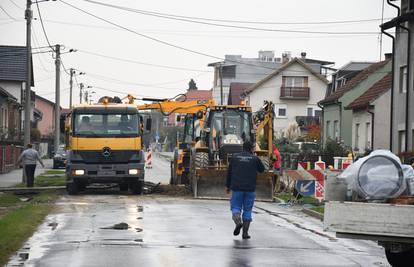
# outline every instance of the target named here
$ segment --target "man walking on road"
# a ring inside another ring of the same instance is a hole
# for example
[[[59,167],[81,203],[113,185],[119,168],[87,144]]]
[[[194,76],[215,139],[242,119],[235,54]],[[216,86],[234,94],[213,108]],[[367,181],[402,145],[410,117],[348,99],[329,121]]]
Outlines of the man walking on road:
[[[26,174],[26,177],[27,187],[33,187],[35,170],[37,161],[44,167],[44,164],[40,157],[38,152],[34,149],[32,148],[32,144],[28,144],[26,149],[23,151],[18,160],[18,164],[23,163],[23,167]]]
[[[233,221],[235,222],[236,226],[233,233],[236,237],[239,233],[243,227],[242,239],[249,239],[250,237],[248,233],[249,227],[252,220],[252,209],[254,204],[257,174],[257,172],[263,172],[265,168],[260,159],[252,153],[253,145],[247,140],[243,145],[243,152],[234,155],[229,165],[227,177],[226,188],[226,193],[229,193],[231,189],[232,193],[230,202]]]

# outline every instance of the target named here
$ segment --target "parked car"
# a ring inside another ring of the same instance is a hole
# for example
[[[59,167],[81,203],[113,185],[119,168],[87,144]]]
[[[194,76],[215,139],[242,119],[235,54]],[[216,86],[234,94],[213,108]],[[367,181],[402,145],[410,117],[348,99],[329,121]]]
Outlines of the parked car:
[[[53,157],[53,169],[57,169],[60,167],[64,167],[66,166],[67,154],[66,150],[64,148],[60,147],[59,148],[56,153]]]

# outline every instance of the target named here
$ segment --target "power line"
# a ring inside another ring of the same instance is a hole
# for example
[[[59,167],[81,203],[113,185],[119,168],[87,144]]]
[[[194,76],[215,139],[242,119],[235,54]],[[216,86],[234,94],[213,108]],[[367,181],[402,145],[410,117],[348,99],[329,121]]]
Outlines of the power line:
[[[150,16],[167,19],[199,24],[221,27],[230,28],[244,29],[257,31],[276,32],[294,33],[313,34],[334,34],[338,35],[339,34],[346,35],[353,34],[351,35],[360,34],[377,34],[380,32],[339,32],[317,31],[293,30],[279,29],[259,28],[255,27],[234,25],[214,23],[210,22],[200,21],[189,19],[182,16],[177,16],[168,14],[152,12],[139,10],[121,6],[103,3],[98,2],[90,0],[83,0],[83,1],[98,5],[104,6],[117,9],[131,12],[143,15]]]
[[[9,0],[14,6],[21,10],[24,10],[24,8],[20,6],[13,0]]]
[[[17,21],[17,19],[12,16],[1,6],[0,5],[0,9],[11,19],[15,21]]]
[[[128,59],[111,56],[101,54],[89,51],[83,50],[78,49],[77,51],[83,53],[109,59],[125,62],[143,65],[157,67],[169,69],[178,70],[188,71],[205,72],[211,72],[211,71],[196,69],[187,68],[181,67],[171,66],[165,65],[155,64],[144,62]]]
[[[258,21],[234,20],[205,18],[203,17],[186,16],[173,14],[163,13],[152,11],[143,10],[137,9],[133,9],[145,13],[154,14],[173,17],[189,19],[198,20],[210,21],[230,23],[248,24],[252,24],[285,25],[309,25],[332,24],[338,24],[357,23],[372,22],[379,21],[382,19],[378,18],[367,19],[353,20],[331,21],[317,21],[313,22],[309,21],[305,22],[280,22]],[[90,0],[82,0],[88,2],[95,4],[104,5],[110,5],[108,4],[102,3]]]
[[[36,0],[36,4],[39,17],[41,24],[42,29],[46,40],[50,48],[55,52],[54,48],[51,44],[49,40],[48,36],[45,29],[42,17],[39,6],[38,2]]]

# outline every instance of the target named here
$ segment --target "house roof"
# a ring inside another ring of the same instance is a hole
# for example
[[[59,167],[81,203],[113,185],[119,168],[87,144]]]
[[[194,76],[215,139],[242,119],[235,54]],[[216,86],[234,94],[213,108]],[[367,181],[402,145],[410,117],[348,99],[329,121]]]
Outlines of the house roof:
[[[46,102],[51,105],[53,106],[56,104],[54,102],[47,99],[43,97],[41,97],[41,96],[36,94],[36,96],[35,97],[45,102]]]
[[[185,93],[186,97],[186,100],[208,100],[212,99],[212,90],[189,90]],[[179,99],[182,97],[178,98]]]
[[[287,62],[275,71],[270,74],[258,82],[248,89],[247,94],[251,93],[253,91],[266,82],[279,74],[289,67],[297,63],[304,67],[306,69],[315,76],[325,83],[328,84],[329,81],[322,75],[314,71],[308,64],[304,63],[301,59],[297,58],[295,58]]]
[[[0,80],[13,81],[26,82],[26,47],[20,46],[10,46],[0,45]],[[32,73],[31,86],[34,86],[33,67],[33,63],[31,62],[32,66],[31,71]]]
[[[344,85],[339,88],[334,92],[318,103],[323,104],[325,104],[337,100],[341,97],[347,92],[351,90],[355,87],[361,82],[368,78],[371,74],[375,72],[382,67],[387,64],[390,60],[385,60],[372,64],[366,68],[357,75]]]
[[[0,94],[6,97],[6,98],[11,100],[17,102],[17,98],[16,98],[5,89],[0,86]]]
[[[392,74],[390,73],[376,83],[346,107],[346,109],[359,109],[367,107],[376,99],[386,92],[391,88],[392,80]]]
[[[241,95],[249,88],[253,85],[255,84],[253,83],[242,83],[234,82],[230,84],[229,93],[228,104],[231,105],[238,105],[240,104],[242,99]]]
[[[375,62],[374,62],[356,61],[350,61],[350,62],[346,64],[337,70],[340,71],[359,71],[364,69],[370,66],[371,65],[377,63]]]

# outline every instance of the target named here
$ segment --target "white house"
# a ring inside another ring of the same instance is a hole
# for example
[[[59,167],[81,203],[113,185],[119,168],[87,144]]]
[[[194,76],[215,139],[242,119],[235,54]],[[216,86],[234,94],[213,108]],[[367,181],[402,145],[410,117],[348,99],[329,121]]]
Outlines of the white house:
[[[364,154],[366,150],[385,149],[389,149],[390,141],[390,115],[391,93],[392,74],[390,73],[376,83],[345,108],[348,109],[352,109],[353,113],[352,124],[352,147],[355,152],[359,154]]]
[[[259,110],[263,104],[263,100],[271,100],[275,105],[275,118],[274,125],[275,133],[285,129],[291,122],[297,121],[301,127],[314,122],[319,123],[319,118],[321,115],[321,109],[316,104],[325,97],[328,81],[324,76],[317,72],[302,60],[298,58],[294,58],[280,67],[280,68],[258,82],[249,89],[246,94],[246,103],[252,107],[253,111]]]

